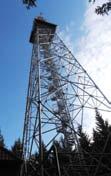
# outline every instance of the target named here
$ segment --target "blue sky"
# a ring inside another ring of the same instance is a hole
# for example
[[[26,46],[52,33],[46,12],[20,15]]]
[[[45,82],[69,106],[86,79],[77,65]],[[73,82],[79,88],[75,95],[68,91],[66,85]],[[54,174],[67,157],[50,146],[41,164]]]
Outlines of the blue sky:
[[[109,80],[111,79],[111,18],[111,14],[103,16],[97,16],[94,12],[95,7],[105,2],[107,0],[98,0],[95,4],[87,6],[89,0],[70,0],[70,4],[68,0],[38,0],[38,4],[37,8],[33,8],[29,10],[27,10],[20,0],[12,0],[7,2],[3,0],[0,5],[0,71],[0,128],[4,136],[6,145],[9,148],[18,137],[22,137],[24,116],[25,112],[26,100],[29,72],[30,63],[32,46],[29,42],[29,39],[32,27],[33,19],[41,13],[43,13],[43,15],[47,20],[56,24],[59,26],[59,32],[65,42],[71,49],[74,54],[79,61],[88,72],[93,79],[96,83],[101,89],[109,100],[111,101],[111,84]],[[94,126],[94,121],[89,118],[90,125]],[[105,117],[111,122],[109,115]]]
[[[72,37],[71,41],[76,41],[82,35],[81,26],[84,19],[84,15],[86,7],[86,1],[80,0],[70,0],[70,4],[68,0],[38,0],[38,7],[33,9],[27,10],[20,0],[16,1],[12,0],[10,1],[1,1],[0,8],[0,54],[0,112],[0,127],[4,136],[5,140],[6,146],[9,147],[13,144],[14,140],[18,138],[18,137],[22,137],[23,123],[25,111],[26,98],[27,92],[29,68],[30,64],[32,46],[29,42],[29,38],[32,26],[33,19],[37,16],[42,12],[44,17],[48,20],[59,25],[60,31],[67,31],[67,27],[73,22],[73,26],[71,30],[71,37]]]

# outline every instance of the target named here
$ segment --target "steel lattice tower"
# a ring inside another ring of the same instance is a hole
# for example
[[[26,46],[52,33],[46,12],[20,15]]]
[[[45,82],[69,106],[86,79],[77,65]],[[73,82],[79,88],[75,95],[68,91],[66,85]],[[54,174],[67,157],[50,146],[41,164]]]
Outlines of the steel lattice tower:
[[[65,142],[65,146],[73,146],[74,149],[77,148],[78,140],[78,134],[77,130],[79,125],[82,128],[88,128],[94,116],[95,109],[105,112],[110,112],[111,110],[110,102],[108,100],[105,96],[88,74],[87,72],[76,59],[62,41],[56,33],[56,25],[48,22],[41,18],[36,18],[34,21],[33,28],[30,39],[30,41],[33,45],[31,63],[29,79],[27,99],[25,117],[24,125],[23,142],[23,157],[26,162],[30,158],[33,152],[36,151],[40,154],[40,158],[38,162],[40,166],[41,170],[41,176],[44,176],[43,159],[42,142],[44,142],[46,147],[49,149],[54,140],[58,139],[62,136]]]

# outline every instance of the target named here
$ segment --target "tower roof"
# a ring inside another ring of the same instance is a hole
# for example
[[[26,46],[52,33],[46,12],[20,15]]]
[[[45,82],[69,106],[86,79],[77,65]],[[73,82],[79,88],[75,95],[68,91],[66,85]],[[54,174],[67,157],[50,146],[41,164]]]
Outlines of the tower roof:
[[[35,18],[33,24],[33,26],[30,38],[30,42],[33,43],[35,42],[36,34],[37,36],[37,32],[38,30],[40,34],[45,33],[46,34],[51,33],[49,34],[54,34],[56,30],[57,25],[46,21],[43,17],[39,16],[40,17]]]
[[[43,17],[39,16],[36,18],[35,19],[36,22],[39,28],[39,26],[44,26],[51,27],[54,28],[52,27],[56,28],[57,26],[57,25],[49,22],[44,19]]]

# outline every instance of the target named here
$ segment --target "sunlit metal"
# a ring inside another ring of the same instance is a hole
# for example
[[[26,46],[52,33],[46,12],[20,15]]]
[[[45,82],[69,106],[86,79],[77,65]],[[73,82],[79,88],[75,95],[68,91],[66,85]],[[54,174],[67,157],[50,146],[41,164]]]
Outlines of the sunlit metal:
[[[88,74],[86,70],[80,64],[56,33],[56,25],[53,24],[46,21],[42,18],[38,18],[34,20],[33,29],[31,35],[30,41],[33,45],[31,63],[28,90],[26,108],[24,125],[23,142],[23,157],[25,161],[30,160],[32,155],[36,150],[40,156],[38,163],[40,166],[40,175],[43,176],[44,174],[42,142],[44,142],[48,150],[50,148],[55,139],[58,140],[62,137],[64,138],[65,148],[69,147],[78,150],[78,126],[86,130],[91,130],[94,123],[95,111],[97,109],[103,113],[111,112],[111,107],[110,103],[103,93],[98,87]],[[78,153],[76,157],[77,157],[80,162],[79,168],[84,166],[84,171],[87,176],[89,175],[89,170],[84,160],[83,155]],[[63,168],[64,172],[67,176],[69,168]],[[96,174],[98,167],[95,171],[95,175]],[[94,159],[94,155],[90,157]],[[96,159],[99,164],[101,162]],[[90,164],[90,169],[92,166]]]

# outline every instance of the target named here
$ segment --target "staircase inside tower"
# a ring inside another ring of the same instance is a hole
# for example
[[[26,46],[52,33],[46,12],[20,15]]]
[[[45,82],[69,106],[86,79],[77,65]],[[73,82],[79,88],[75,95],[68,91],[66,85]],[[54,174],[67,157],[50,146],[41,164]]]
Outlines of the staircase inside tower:
[[[95,112],[98,111],[104,114],[109,114],[111,111],[111,104],[103,93],[95,83],[86,71],[74,56],[57,34],[56,31],[57,26],[44,20],[43,18],[39,17],[34,19],[33,27],[30,39],[30,41],[33,45],[29,79],[24,125],[23,140],[23,152],[24,166],[22,167],[21,176],[31,176],[35,175],[40,176],[85,176],[95,176],[98,174],[102,176],[102,172],[101,167],[106,170],[106,176],[111,172],[111,168],[107,167],[102,160],[103,155],[104,157],[105,145],[102,154],[97,157],[93,154],[91,154],[87,151],[83,150],[79,144],[80,135],[78,129],[87,131],[91,133],[94,122]],[[63,151],[58,144],[60,140],[64,142],[61,144],[65,146]]]

